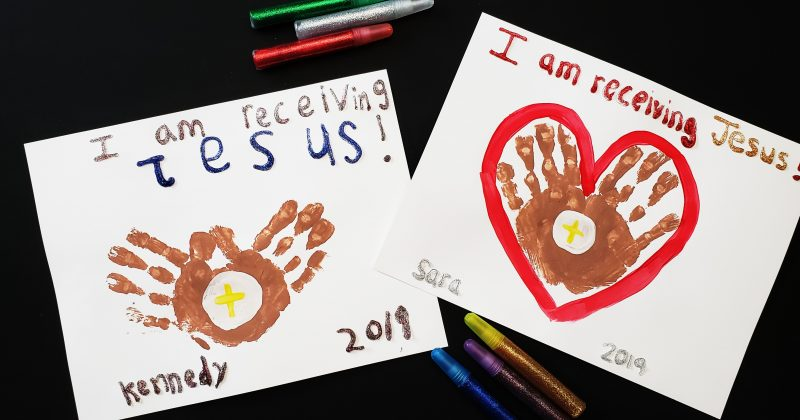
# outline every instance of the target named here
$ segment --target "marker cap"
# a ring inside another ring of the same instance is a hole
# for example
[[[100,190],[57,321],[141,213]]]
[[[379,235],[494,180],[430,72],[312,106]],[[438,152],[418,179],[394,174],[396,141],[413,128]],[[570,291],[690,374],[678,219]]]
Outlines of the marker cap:
[[[469,372],[459,363],[441,348],[437,348],[431,351],[431,356],[433,360],[450,379],[459,387],[465,383],[469,376]]]
[[[397,18],[405,16],[421,11],[426,10],[434,6],[434,0],[410,0],[405,2],[399,2],[394,14]]]
[[[468,338],[464,343],[464,349],[480,366],[492,376],[496,375],[503,368],[504,364],[502,361],[491,352],[474,340]]]
[[[393,33],[393,29],[392,24],[384,23],[381,24],[359,27],[352,29],[355,45],[358,46],[390,37]]]
[[[505,336],[490,325],[476,314],[474,313],[468,313],[464,319],[467,326],[492,350],[496,349],[505,337]]]

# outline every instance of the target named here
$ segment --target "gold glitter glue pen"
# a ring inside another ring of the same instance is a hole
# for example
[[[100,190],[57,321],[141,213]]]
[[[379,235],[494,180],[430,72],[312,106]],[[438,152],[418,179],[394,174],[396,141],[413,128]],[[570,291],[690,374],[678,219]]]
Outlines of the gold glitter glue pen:
[[[495,353],[516,370],[527,380],[571,416],[575,418],[582,415],[587,405],[542,366],[521,349],[502,334],[477,315],[469,312],[464,319],[468,327]]]

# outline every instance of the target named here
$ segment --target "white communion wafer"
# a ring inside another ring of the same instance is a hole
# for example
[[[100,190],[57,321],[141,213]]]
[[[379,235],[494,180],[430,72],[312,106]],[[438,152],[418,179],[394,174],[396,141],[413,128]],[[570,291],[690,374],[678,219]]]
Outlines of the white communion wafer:
[[[256,279],[245,273],[234,271],[226,271],[218,274],[211,280],[204,293],[202,301],[203,307],[215,325],[225,330],[232,330],[250,320],[255,316],[262,304],[262,289]]]
[[[571,210],[564,210],[556,217],[552,231],[554,241],[561,248],[573,254],[582,254],[591,248],[595,241],[596,227],[592,219],[581,213]]]

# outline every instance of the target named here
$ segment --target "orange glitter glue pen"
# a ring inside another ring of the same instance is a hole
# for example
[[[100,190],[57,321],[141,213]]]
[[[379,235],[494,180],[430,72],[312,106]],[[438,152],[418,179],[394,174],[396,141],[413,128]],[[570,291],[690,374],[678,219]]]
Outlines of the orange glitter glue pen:
[[[527,380],[571,416],[575,418],[581,415],[586,408],[586,404],[543,367],[515,344],[477,315],[469,312],[464,319],[467,325],[493,352],[510,365]]]
[[[306,57],[314,56],[354,47],[360,46],[390,37],[394,33],[391,24],[386,23],[355,28],[331,34],[307,39],[263,49],[254,50],[252,54],[255,67],[260,70],[283,63]]]

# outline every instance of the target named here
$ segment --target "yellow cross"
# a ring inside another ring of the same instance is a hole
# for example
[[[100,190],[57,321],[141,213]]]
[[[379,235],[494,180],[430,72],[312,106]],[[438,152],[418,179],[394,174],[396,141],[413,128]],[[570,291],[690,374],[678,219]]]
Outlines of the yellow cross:
[[[242,299],[245,297],[245,293],[239,292],[234,293],[232,290],[231,285],[226,283],[224,286],[224,294],[216,297],[214,303],[220,305],[227,305],[228,309],[229,317],[235,317],[234,306],[234,302]]]
[[[579,230],[579,221],[576,219],[572,225],[563,224],[562,227],[568,231],[569,235],[567,239],[567,243],[570,244],[574,241],[575,236],[578,235],[582,237],[584,236],[583,232]]]

